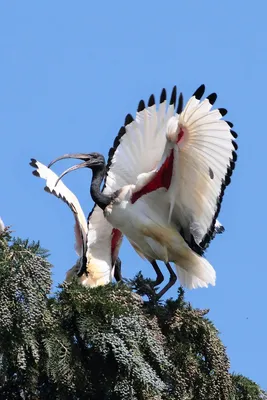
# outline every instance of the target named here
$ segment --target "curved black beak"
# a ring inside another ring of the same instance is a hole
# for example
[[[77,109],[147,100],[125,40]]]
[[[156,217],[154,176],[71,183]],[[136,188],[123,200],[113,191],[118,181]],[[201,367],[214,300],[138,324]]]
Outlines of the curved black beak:
[[[90,154],[82,153],[74,153],[70,154],[66,154],[55,159],[51,162],[48,164],[48,168],[49,168],[55,163],[60,160],[65,159],[74,158],[72,159],[77,159],[85,161],[88,161],[90,158]]]
[[[55,184],[55,186],[57,185],[60,180],[61,180],[63,176],[72,171],[82,168],[88,167],[90,163],[90,161],[88,160],[80,164],[75,165],[69,168],[62,173],[57,180]],[[69,157],[64,157],[67,158]],[[72,157],[75,158],[77,157]],[[60,157],[59,159],[61,159]]]

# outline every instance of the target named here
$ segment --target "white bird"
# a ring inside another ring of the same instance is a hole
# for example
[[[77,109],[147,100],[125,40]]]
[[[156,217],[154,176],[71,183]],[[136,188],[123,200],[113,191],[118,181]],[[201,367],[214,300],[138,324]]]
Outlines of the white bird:
[[[159,297],[174,283],[176,278],[169,263],[174,261],[181,284],[189,288],[206,287],[210,284],[215,285],[216,274],[214,269],[202,255],[217,231],[221,231],[222,227],[217,220],[225,188],[230,182],[230,177],[235,166],[237,145],[234,140],[237,135],[232,129],[232,124],[221,119],[228,111],[222,108],[211,110],[217,96],[214,92],[201,102],[205,88],[203,84],[193,95],[183,109],[182,95],[180,95],[177,109],[175,113],[176,93],[176,86],[173,90],[169,106],[166,112],[166,89],[162,90],[158,111],[156,108],[154,96],[150,96],[147,109],[143,100],[139,103],[136,118],[128,114],[115,142],[119,142],[113,155],[108,171],[106,175],[104,158],[100,153],[80,154],[68,154],[58,158],[52,162],[67,158],[82,159],[83,163],[70,168],[60,176],[59,180],[68,172],[80,168],[87,167],[92,169],[93,175],[91,186],[91,197],[103,211],[106,218],[112,226],[122,232],[129,240],[139,254],[144,256],[151,262],[158,260],[164,261],[171,274],[170,283],[159,293]],[[105,176],[105,192],[100,192],[100,186]]]
[[[120,259],[118,259],[118,254],[122,239],[122,234],[112,227],[104,217],[102,211],[99,207],[94,207],[88,218],[88,223],[78,200],[74,193],[69,190],[66,185],[62,182],[55,186],[58,176],[50,169],[35,159],[31,159],[30,165],[36,169],[32,173],[38,177],[43,178],[46,182],[45,190],[50,193],[63,200],[69,206],[73,213],[75,220],[75,224],[74,228],[75,234],[75,248],[76,252],[80,258],[74,266],[66,273],[66,280],[68,281],[77,273],[80,281],[83,285],[92,287],[105,284],[111,282],[114,275],[115,268],[115,279],[121,280],[120,271]]]

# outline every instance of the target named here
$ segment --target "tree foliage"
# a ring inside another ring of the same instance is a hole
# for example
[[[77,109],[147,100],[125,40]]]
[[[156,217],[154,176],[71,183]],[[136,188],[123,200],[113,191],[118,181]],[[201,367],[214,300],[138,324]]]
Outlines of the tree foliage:
[[[6,230],[0,237],[0,399],[104,399],[111,400],[138,399],[172,400],[176,399],[217,400],[261,399],[263,395],[257,385],[243,377],[229,374],[229,361],[217,330],[206,315],[209,311],[194,309],[185,301],[183,289],[179,289],[177,299],[169,299],[164,304],[156,301],[149,291],[149,280],[144,280],[140,274],[130,283],[112,284],[91,289],[84,288],[75,281],[61,285],[55,293],[51,295],[51,266],[47,260],[47,252],[42,250],[39,244],[12,238]],[[139,294],[148,294],[150,301],[145,302]]]

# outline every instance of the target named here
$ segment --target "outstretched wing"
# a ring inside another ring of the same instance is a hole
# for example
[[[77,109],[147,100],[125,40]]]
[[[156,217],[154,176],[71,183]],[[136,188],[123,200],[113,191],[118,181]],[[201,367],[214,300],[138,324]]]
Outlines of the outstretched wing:
[[[61,179],[55,187],[58,176],[50,169],[35,159],[31,159],[30,165],[34,168],[33,175],[42,178],[46,181],[46,185],[44,189],[49,193],[50,193],[61,199],[69,206],[73,213],[75,220],[75,224],[74,228],[75,234],[75,249],[78,255],[81,257],[85,254],[85,249],[87,237],[87,222],[79,202],[77,198],[64,184]]]
[[[166,128],[168,120],[174,115],[174,111],[176,95],[176,86],[173,91],[169,105],[166,111],[166,90],[163,88],[160,98],[160,103],[157,111],[156,107],[154,95],[150,96],[147,108],[143,99],[139,103],[135,119],[129,114],[125,117],[125,124],[121,128],[114,142],[113,146],[110,150],[105,183],[104,193],[111,193],[123,186],[130,184],[135,184],[139,175],[147,173],[156,168],[162,157],[166,142]]]
[[[203,84],[189,100],[181,114],[174,116],[167,133],[172,139],[176,161],[172,184],[176,189],[172,194],[176,193],[175,202],[173,213],[174,218],[178,218],[185,234],[188,238],[193,235],[195,242],[202,248],[206,248],[213,236],[216,228],[216,220],[218,216],[226,186],[230,184],[233,170],[235,166],[237,145],[235,141],[236,133],[232,130],[233,124],[222,119],[227,113],[225,108],[211,109],[216,100],[217,96],[214,92],[202,101],[200,101],[205,89]],[[175,127],[175,135],[173,136],[173,127]]]
[[[166,90],[163,88],[160,99],[160,104],[157,111],[153,94],[148,101],[148,108],[143,100],[139,102],[135,120],[129,113],[126,117],[124,126],[121,127],[117,136],[114,141],[113,146],[110,150],[107,165],[107,171],[103,189],[103,193],[109,194],[126,185],[135,183],[139,175],[151,171],[156,167],[162,156],[166,141],[165,133],[167,121],[174,113],[174,106],[176,95],[176,87],[175,87],[166,113]],[[90,235],[94,236],[94,220],[98,220],[100,211],[96,205],[88,219],[89,229],[88,241]],[[112,232],[111,225],[106,230],[107,235],[112,233],[113,241],[113,247],[116,251],[115,256],[118,252],[122,239],[122,234]],[[139,251],[138,253],[142,258],[143,256]]]
[[[172,222],[179,230],[191,248],[201,255],[216,232],[222,229],[216,218],[219,212],[225,188],[230,182],[230,177],[235,166],[237,145],[234,140],[237,135],[232,130],[232,124],[221,119],[226,113],[225,109],[210,110],[216,99],[216,94],[212,94],[200,103],[200,99],[204,92],[204,85],[202,85],[189,100],[183,111],[181,97],[179,102],[176,114],[169,117],[165,129],[165,146],[162,158],[157,167],[152,173],[142,176],[140,184],[140,176],[137,181],[136,190],[132,198],[132,202],[137,201],[140,197],[152,192],[155,193],[155,202],[158,189],[164,188],[166,192],[164,199],[169,205],[169,218],[168,222]]]
[[[143,100],[140,101],[138,107],[135,119],[129,114],[125,117],[125,123],[120,130],[109,153],[108,168],[105,182],[104,191],[106,194],[113,192],[123,186],[130,184],[137,184],[138,189],[145,188],[146,184],[153,180],[152,186],[145,189],[156,190],[162,186],[166,188],[170,186],[173,174],[173,163],[168,163],[169,172],[166,163],[163,169],[165,148],[169,146],[166,136],[169,125],[173,118],[179,118],[183,107],[181,95],[176,108],[177,96],[177,90],[175,85],[172,91],[170,100],[168,106],[167,103],[166,89],[162,89],[158,109],[156,106],[154,94],[150,96],[147,107]],[[182,190],[182,199],[179,204],[179,193],[175,193],[179,209],[176,224],[179,229],[191,248],[200,253],[207,247],[209,241],[214,237],[215,233],[225,230],[220,223],[216,220],[218,213],[213,213],[213,223],[209,227],[209,234],[204,241],[205,234],[203,233],[201,247],[195,241],[193,234],[190,233],[191,216],[188,218],[183,218],[183,212],[184,200],[187,196],[192,197],[191,191],[193,185],[189,182],[191,176],[187,170],[187,173],[181,173],[178,183],[178,191]],[[189,149],[186,154],[184,151],[183,158],[179,166],[176,165],[178,171],[185,171],[187,167],[186,160],[187,155],[190,151]],[[160,171],[161,176],[154,180],[155,172]],[[138,195],[145,195],[144,191]],[[196,167],[196,176],[198,171]]]

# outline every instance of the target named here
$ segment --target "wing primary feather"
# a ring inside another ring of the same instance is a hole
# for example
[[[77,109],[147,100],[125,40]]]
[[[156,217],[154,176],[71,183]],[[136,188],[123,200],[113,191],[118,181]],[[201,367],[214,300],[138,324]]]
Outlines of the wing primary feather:
[[[224,108],[218,108],[218,110],[220,113],[222,117],[226,115],[228,111]]]
[[[38,161],[35,159],[31,158],[31,163],[30,161],[29,165],[35,168],[37,168],[38,167],[36,163]]]
[[[231,129],[230,131],[233,137],[236,138],[238,137],[238,135],[235,131]]]
[[[232,159],[235,163],[237,159],[237,155],[235,151],[233,151],[232,154]]]
[[[34,176],[39,177],[40,177],[40,175],[38,171],[36,170],[35,169],[32,173]],[[32,164],[32,166],[33,166],[33,165]]]
[[[131,114],[127,114],[127,116],[126,116],[124,125],[126,126],[133,122],[134,120],[133,116]]]
[[[235,168],[235,162],[231,160],[230,163],[230,164],[231,171],[232,173]]]
[[[203,95],[205,91],[205,86],[203,83],[193,94],[194,97],[198,100],[200,100]]]
[[[113,155],[120,142],[121,137],[126,133],[126,131],[125,126],[122,126],[119,131],[118,134],[115,139],[113,144],[113,148],[110,149],[109,153],[111,153],[112,153],[111,157],[113,157]],[[110,158],[110,154],[109,154],[109,158]]]
[[[183,110],[183,95],[184,94],[180,93],[178,103],[177,110],[177,114],[181,114],[181,113]]]
[[[106,167],[106,174],[104,182],[104,185],[102,190],[104,190],[104,189],[106,185],[106,181],[107,173],[112,163],[112,160],[115,152],[120,143],[120,140],[121,138],[126,132],[125,126],[122,126],[119,131],[114,141],[112,149],[111,147],[108,154],[108,159]],[[92,210],[89,214],[88,217],[88,221],[91,215],[94,210],[94,206]]]
[[[160,103],[164,103],[162,102],[166,101],[167,95],[166,90],[167,89],[163,88],[160,96]]]
[[[212,106],[215,102],[217,98],[217,94],[215,93],[213,93],[208,96],[207,97],[207,98]]]
[[[233,123],[229,121],[225,121],[228,125],[231,129],[234,125]]]
[[[155,105],[155,98],[153,94],[152,94],[149,99],[148,103],[148,107],[150,107],[154,105]]]
[[[178,87],[174,86],[172,92],[170,101],[170,105],[171,105],[173,104],[175,108],[177,93],[177,88]]]
[[[139,104],[138,105],[137,112],[142,112],[145,108],[145,104],[144,100],[140,100]]]
[[[237,144],[233,139],[232,142],[232,143],[235,150],[239,149],[238,148],[238,145]]]

